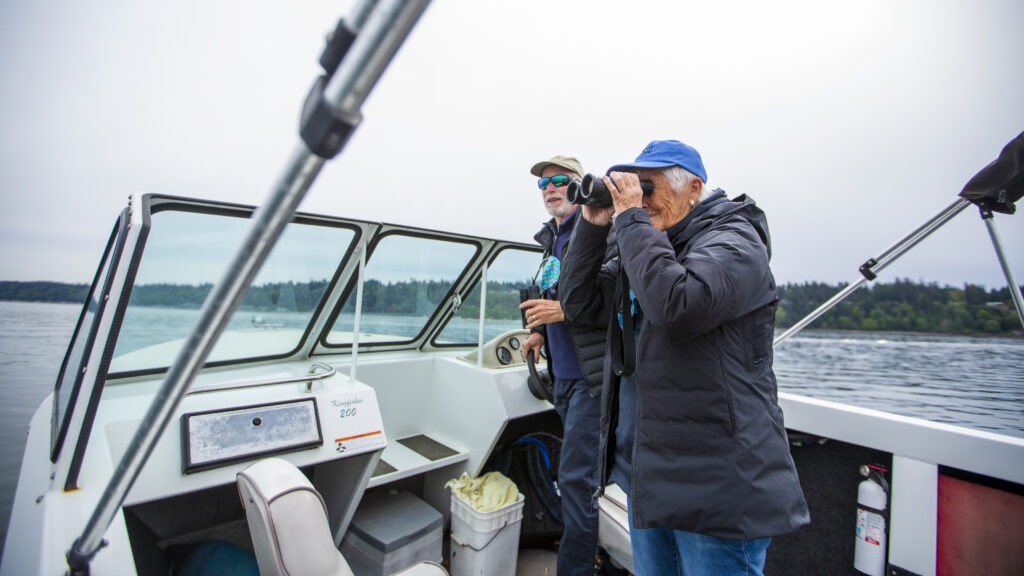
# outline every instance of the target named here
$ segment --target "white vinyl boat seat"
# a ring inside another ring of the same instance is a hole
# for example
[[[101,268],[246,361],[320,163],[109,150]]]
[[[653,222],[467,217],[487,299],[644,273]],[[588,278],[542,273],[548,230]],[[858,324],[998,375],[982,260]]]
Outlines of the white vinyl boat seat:
[[[334,544],[328,522],[327,509],[321,496],[302,472],[290,462],[280,458],[267,458],[251,465],[237,473],[237,485],[245,512],[261,576],[354,576],[350,567]],[[447,571],[436,563],[421,562],[399,572],[394,576],[447,576]]]
[[[634,572],[631,547],[627,502],[626,496],[622,489],[615,483],[611,483],[606,486],[603,495],[598,499],[599,511],[599,544],[616,563],[630,572]]]

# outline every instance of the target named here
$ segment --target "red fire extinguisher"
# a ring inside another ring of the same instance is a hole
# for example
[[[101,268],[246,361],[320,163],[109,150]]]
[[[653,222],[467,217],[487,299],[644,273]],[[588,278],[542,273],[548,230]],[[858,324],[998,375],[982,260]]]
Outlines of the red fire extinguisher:
[[[885,478],[886,469],[877,465],[862,465],[859,471],[865,478],[858,486],[856,535],[854,555],[854,566],[859,572],[872,576],[884,576],[886,565],[887,531],[887,507],[889,486]]]

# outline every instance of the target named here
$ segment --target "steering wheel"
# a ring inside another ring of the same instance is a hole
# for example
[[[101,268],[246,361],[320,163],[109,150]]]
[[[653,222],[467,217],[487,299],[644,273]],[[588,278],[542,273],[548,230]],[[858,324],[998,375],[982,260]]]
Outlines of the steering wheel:
[[[529,390],[536,398],[553,403],[554,397],[553,383],[547,371],[539,373],[536,366],[534,351],[530,350],[527,354],[527,363],[529,374],[527,381]]]

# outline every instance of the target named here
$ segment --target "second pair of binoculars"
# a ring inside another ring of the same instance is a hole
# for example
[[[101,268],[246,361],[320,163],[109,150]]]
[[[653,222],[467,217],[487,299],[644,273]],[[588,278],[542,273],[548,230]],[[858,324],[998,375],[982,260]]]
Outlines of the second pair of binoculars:
[[[582,181],[573,179],[568,185],[566,192],[566,199],[573,204],[601,207],[611,206],[613,202],[609,191],[600,176],[588,173],[583,177]],[[654,183],[649,180],[641,180],[640,184],[644,195],[648,196],[653,193]]]

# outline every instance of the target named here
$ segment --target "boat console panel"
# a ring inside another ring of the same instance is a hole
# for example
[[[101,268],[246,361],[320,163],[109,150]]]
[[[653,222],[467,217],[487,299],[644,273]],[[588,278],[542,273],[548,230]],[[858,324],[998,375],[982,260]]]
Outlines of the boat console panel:
[[[486,342],[482,348],[482,363],[478,360],[481,349],[475,349],[459,357],[464,361],[475,364],[479,362],[485,368],[507,368],[523,366],[527,363],[522,357],[520,350],[530,333],[527,329],[515,329],[504,333]],[[538,362],[545,362],[543,356]]]
[[[297,401],[283,402],[232,409],[190,413],[182,415],[183,450],[183,472],[190,473],[225,465],[229,463],[320,446],[323,440],[316,403],[312,397]]]

